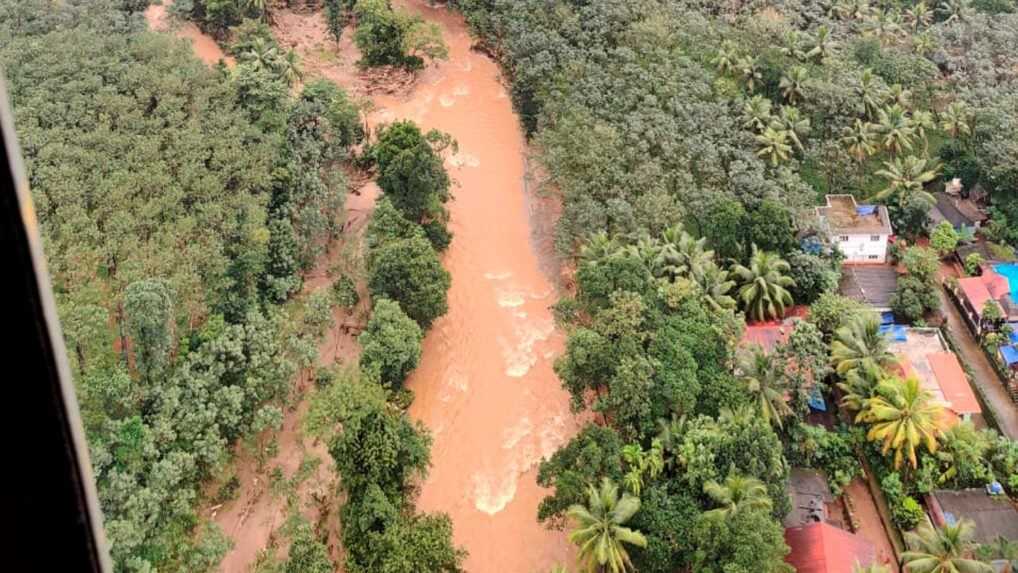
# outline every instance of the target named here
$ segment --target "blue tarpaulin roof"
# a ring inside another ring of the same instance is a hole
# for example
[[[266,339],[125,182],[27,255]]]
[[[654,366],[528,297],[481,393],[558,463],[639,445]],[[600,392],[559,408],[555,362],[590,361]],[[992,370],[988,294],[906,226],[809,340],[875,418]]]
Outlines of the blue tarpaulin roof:
[[[885,325],[894,323],[894,312],[886,311],[881,313],[880,318],[881,316],[881,324],[885,324]]]
[[[873,205],[859,205],[856,209],[858,214],[864,216],[871,215],[876,212],[877,207]]]
[[[903,325],[887,324],[880,325],[880,333],[886,335],[894,341],[899,342],[903,342],[907,341],[907,327]]]
[[[1001,354],[1005,361],[1008,366],[1018,363],[1018,348],[1012,345],[1004,346],[1000,348]]]
[[[1009,339],[1012,344],[1018,344],[1018,332],[1014,331],[1013,330],[1009,336]]]
[[[822,412],[826,412],[827,408],[826,403],[820,390],[819,386],[814,386],[808,398],[808,404],[811,409]]]

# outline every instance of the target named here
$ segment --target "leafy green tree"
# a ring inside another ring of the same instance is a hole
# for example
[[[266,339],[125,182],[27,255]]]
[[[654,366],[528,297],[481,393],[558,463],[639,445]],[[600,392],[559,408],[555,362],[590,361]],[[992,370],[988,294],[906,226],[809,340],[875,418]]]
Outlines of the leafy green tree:
[[[401,386],[406,377],[416,366],[420,358],[423,333],[419,325],[406,315],[397,303],[384,298],[375,299],[371,318],[359,338],[362,349],[360,360],[361,367],[369,371],[377,371],[382,383],[395,388]]]
[[[693,544],[697,547],[692,564],[692,569],[709,573],[721,573],[731,571],[754,571],[789,572],[792,568],[783,561],[789,549],[784,541],[782,525],[765,511],[740,511],[728,520],[713,519],[705,513],[696,520],[692,534]]]
[[[980,272],[980,270],[985,261],[981,254],[977,252],[973,252],[965,257],[964,264],[965,273],[969,276],[977,276]]]
[[[429,242],[421,236],[387,242],[370,254],[368,286],[373,296],[388,298],[397,302],[407,314],[426,330],[435,320],[447,312],[447,293],[451,280],[449,273],[442,267],[437,255]]]
[[[624,492],[620,499],[618,492],[618,486],[607,478],[603,478],[599,489],[588,485],[588,499],[586,505],[577,504],[570,507],[566,515],[577,524],[569,535],[569,540],[580,548],[578,558],[588,571],[618,573],[634,570],[626,546],[644,547],[648,544],[644,534],[624,526],[640,509],[640,499]]]
[[[167,367],[173,340],[173,303],[171,291],[166,282],[159,280],[144,280],[130,284],[125,292],[124,310],[126,314],[128,331],[131,337],[136,368],[143,378],[150,382]]]
[[[441,159],[430,146],[425,142],[403,150],[384,163],[380,170],[378,181],[379,186],[397,209],[408,219],[415,222],[423,222],[427,219],[441,219],[445,217],[443,204],[449,199],[449,191],[450,181]]]
[[[946,525],[942,528],[934,529],[926,525],[922,526],[917,533],[905,533],[909,542],[915,549],[902,553],[902,560],[907,571],[917,573],[947,573],[952,572],[975,573],[991,573],[995,570],[990,565],[977,560],[973,556],[976,545],[972,540],[975,527],[970,520],[962,520],[953,525]]]
[[[880,320],[874,313],[865,313],[854,317],[836,330],[835,338],[831,346],[831,360],[838,374],[843,376],[855,369],[871,364],[881,367],[885,367],[895,364],[897,360],[889,349],[887,339],[880,331]]]
[[[623,475],[622,449],[623,443],[617,432],[611,428],[587,423],[578,434],[549,458],[541,462],[538,470],[537,483],[543,487],[552,488],[553,493],[542,500],[538,510],[538,520],[560,526],[568,508],[586,501],[588,484],[595,483],[604,476],[620,482]]]
[[[743,234],[747,243],[756,245],[760,250],[773,252],[783,257],[795,248],[795,231],[791,213],[787,207],[776,201],[770,200],[763,200],[755,209],[751,210],[743,223],[744,227]]]
[[[828,336],[834,334],[838,329],[856,316],[865,312],[866,308],[859,302],[841,295],[835,292],[826,292],[821,294],[811,306],[808,320],[817,326],[822,333]]]
[[[419,422],[413,422],[406,415],[391,412],[385,404],[373,400],[367,403],[352,405],[347,416],[341,420],[342,428],[330,443],[330,452],[343,479],[344,488],[354,497],[361,497],[369,486],[377,486],[389,499],[401,499],[411,486],[411,479],[422,476],[428,471],[430,438]]]
[[[936,291],[936,286],[912,276],[906,276],[899,279],[896,289],[891,299],[891,307],[895,314],[909,321],[914,322],[923,318],[927,312],[938,309],[940,305],[940,300]]]
[[[283,567],[284,573],[332,573],[336,568],[329,556],[328,548],[316,538],[309,523],[302,521],[295,528],[291,535],[291,542],[288,557]]]
[[[788,263],[775,254],[760,250],[754,245],[749,267],[735,265],[732,269],[742,284],[739,290],[739,296],[748,316],[757,321],[762,321],[771,318],[779,318],[784,315],[785,309],[794,302],[787,288],[794,286],[794,280],[785,275],[790,269]]]
[[[786,257],[790,267],[789,272],[790,277],[795,281],[795,285],[789,290],[792,297],[801,304],[813,304],[822,294],[837,291],[840,278],[840,264],[821,256],[808,253],[798,250],[793,250]]]

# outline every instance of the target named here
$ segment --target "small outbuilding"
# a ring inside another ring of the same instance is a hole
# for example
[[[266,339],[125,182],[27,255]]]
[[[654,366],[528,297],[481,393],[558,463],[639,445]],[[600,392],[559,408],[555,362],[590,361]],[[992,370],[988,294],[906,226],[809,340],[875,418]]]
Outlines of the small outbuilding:
[[[972,488],[961,490],[934,490],[927,498],[931,516],[936,525],[953,524],[963,519],[970,520],[975,523],[975,541],[981,543],[989,543],[1001,536],[1011,541],[1018,541],[1018,511],[1005,495],[989,495],[985,489]]]

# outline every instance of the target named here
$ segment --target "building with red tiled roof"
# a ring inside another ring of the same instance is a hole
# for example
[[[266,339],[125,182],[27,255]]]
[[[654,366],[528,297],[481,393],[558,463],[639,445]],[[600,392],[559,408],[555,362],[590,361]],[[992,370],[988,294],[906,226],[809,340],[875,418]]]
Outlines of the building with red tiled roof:
[[[969,420],[973,416],[982,415],[981,407],[955,354],[949,350],[939,331],[932,328],[907,328],[900,339],[892,339],[888,346],[898,359],[898,364],[891,369],[892,373],[903,378],[914,377],[918,379],[922,388],[932,394],[935,400],[944,406],[948,424],[952,425],[960,419]]]
[[[981,276],[958,279],[959,297],[971,322],[981,329],[981,319],[986,303],[991,300],[995,301],[1001,308],[1005,317],[1010,320],[1016,318],[1014,306],[1011,300],[1009,283],[1007,278],[997,273],[990,267],[985,267]]]
[[[949,404],[949,408],[964,419],[968,419],[972,414],[981,414],[981,407],[955,354],[951,352],[936,352],[928,355],[927,359],[943,395],[945,401]]]
[[[873,564],[876,560],[876,552],[873,545],[861,537],[826,523],[815,523],[803,526],[786,528],[785,533],[785,540],[791,551],[784,560],[794,567],[798,573],[852,573],[855,565],[866,566]]]

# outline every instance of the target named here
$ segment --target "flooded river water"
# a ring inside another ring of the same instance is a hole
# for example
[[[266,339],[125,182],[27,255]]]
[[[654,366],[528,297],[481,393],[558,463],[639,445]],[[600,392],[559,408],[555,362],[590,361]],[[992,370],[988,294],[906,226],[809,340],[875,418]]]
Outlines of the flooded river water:
[[[552,284],[540,270],[537,250],[532,239],[530,204],[524,186],[524,141],[505,86],[500,81],[498,67],[485,55],[472,51],[470,37],[460,16],[442,9],[429,9],[422,0],[410,6],[442,26],[451,58],[426,71],[408,99],[376,98],[378,120],[409,118],[428,128],[437,128],[454,136],[460,148],[446,163],[459,185],[449,206],[454,239],[442,262],[452,275],[448,314],[437,322],[425,340],[421,363],[408,382],[416,397],[410,412],[434,432],[433,465],[417,505],[424,511],[447,511],[453,519],[455,541],[470,551],[465,570],[478,573],[547,571],[555,563],[571,563],[571,550],[562,532],[547,530],[536,522],[537,505],[545,493],[535,483],[537,463],[551,454],[576,431],[567,397],[551,367],[564,342],[555,327],[549,307],[557,298]]]

